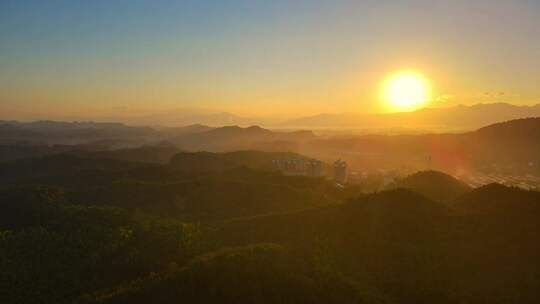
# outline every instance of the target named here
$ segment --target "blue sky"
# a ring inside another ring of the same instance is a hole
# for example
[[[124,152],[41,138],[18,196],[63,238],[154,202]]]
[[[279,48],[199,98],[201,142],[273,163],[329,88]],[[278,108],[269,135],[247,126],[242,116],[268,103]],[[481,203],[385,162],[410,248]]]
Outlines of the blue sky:
[[[449,96],[447,103],[464,103],[506,101],[518,104],[540,103],[540,2],[491,0],[465,1],[282,1],[190,1],[75,1],[20,1],[2,0],[0,4],[0,110],[13,116],[36,116],[54,113],[104,113],[120,108],[145,111],[187,107],[212,108],[248,114],[260,113],[271,114],[282,113],[305,114],[346,111],[368,112],[381,111],[377,95],[378,85],[387,74],[403,69],[417,69],[431,79],[436,96]]]

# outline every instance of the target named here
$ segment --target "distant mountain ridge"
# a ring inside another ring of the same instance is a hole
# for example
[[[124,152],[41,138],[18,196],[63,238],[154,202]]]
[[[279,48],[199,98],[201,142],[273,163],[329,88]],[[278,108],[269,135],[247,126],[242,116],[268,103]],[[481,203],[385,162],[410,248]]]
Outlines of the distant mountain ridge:
[[[188,152],[206,151],[211,152],[228,152],[242,150],[255,150],[271,152],[295,152],[327,162],[332,162],[339,158],[346,158],[352,170],[360,170],[367,171],[379,168],[396,168],[407,164],[415,171],[427,169],[428,161],[433,169],[457,175],[470,169],[484,171],[509,171],[537,175],[540,162],[540,117],[518,119],[486,126],[470,132],[450,133],[438,133],[411,135],[345,135],[331,136],[317,135],[310,130],[288,131],[278,131],[255,126],[246,127],[230,126],[216,128],[200,125],[172,128],[133,127],[114,123],[90,123],[43,122],[31,123],[5,122],[0,125],[0,161],[32,156],[45,155],[75,150],[92,151],[102,151],[118,149],[130,149],[144,146],[173,147]]]
[[[77,144],[88,143],[94,141],[111,140],[113,139],[119,142],[128,142],[134,140],[143,141],[149,138],[158,136],[158,132],[154,129],[149,127],[130,126],[120,123],[83,122],[43,121],[26,122],[10,121],[0,121],[0,143],[27,142],[35,144]]]
[[[237,125],[229,125],[221,127],[212,127],[201,124],[196,124],[179,127],[161,127],[131,126],[120,123],[41,121],[29,122],[7,121],[0,121],[0,144],[56,145],[91,145],[98,146],[103,149],[133,148],[144,145],[159,145],[165,143],[171,145],[176,145],[184,149],[197,151],[202,150],[218,151],[250,149],[256,144],[260,144],[278,141],[285,142],[301,142],[315,138],[314,132],[308,130],[290,131],[274,131],[254,125],[247,127],[241,127]]]
[[[269,122],[267,119],[259,118],[246,117],[226,112],[192,108],[171,109],[170,111],[122,119],[121,120],[131,124],[148,125],[158,125],[170,127],[179,127],[189,125],[199,124],[217,127],[229,125],[244,125],[265,124]]]
[[[478,104],[470,106],[461,105],[445,108],[426,108],[412,112],[407,112],[383,114],[367,114],[353,113],[331,114],[322,114],[295,119],[283,123],[284,126],[291,126],[315,128],[396,128],[407,126],[409,128],[420,128],[438,130],[470,130],[475,129],[498,122],[522,118],[535,117],[540,116],[540,104],[532,106],[518,106],[505,103],[493,103],[491,104]]]

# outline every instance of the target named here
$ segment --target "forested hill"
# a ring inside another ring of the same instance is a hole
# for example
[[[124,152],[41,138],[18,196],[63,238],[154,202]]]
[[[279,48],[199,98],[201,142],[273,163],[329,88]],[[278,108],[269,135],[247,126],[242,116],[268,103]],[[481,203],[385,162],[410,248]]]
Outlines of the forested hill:
[[[290,157],[307,158],[293,153],[271,153],[252,151],[242,151],[222,154],[206,153],[179,153],[174,156],[170,164],[162,164],[143,162],[135,162],[116,159],[126,155],[128,159],[155,159],[161,155],[153,153],[163,150],[122,150],[117,153],[71,153],[24,159],[0,164],[0,186],[25,185],[29,186],[38,185],[63,189],[66,197],[71,201],[92,205],[98,204],[125,208],[134,212],[138,210],[155,215],[179,218],[191,221],[218,221],[239,217],[297,210],[339,202],[345,191],[337,189],[331,181],[320,178],[297,176],[284,176],[279,172],[272,171],[272,160],[276,157]]]
[[[191,152],[178,153],[171,159],[170,164],[173,168],[185,171],[221,171],[241,166],[268,171],[273,170],[272,161],[280,159],[294,159],[303,161],[307,161],[313,159],[296,153],[288,152],[266,152],[251,150],[238,151],[221,153],[201,152]]]
[[[496,303],[502,299],[507,303],[535,303],[539,298],[537,283],[540,267],[539,261],[540,247],[537,236],[540,231],[540,220],[538,192],[510,188],[500,185],[491,185],[464,194],[460,200],[450,207],[403,189],[362,196],[343,205],[332,206],[303,211],[233,221],[223,226],[213,237],[224,246],[231,245],[239,246],[256,242],[271,242],[285,245],[305,258],[314,257],[328,269],[347,278],[362,290],[375,290],[392,303]]]
[[[38,187],[33,180],[4,184],[0,191],[0,284],[6,287],[0,295],[1,303],[146,303],[157,300],[161,303],[177,303],[180,299],[203,303],[219,301],[225,303],[381,303],[494,303],[504,298],[506,303],[537,303],[540,249],[537,238],[540,228],[538,192],[492,185],[469,191],[447,205],[406,188],[369,194],[350,193],[322,179],[303,177],[292,177],[243,167],[200,175],[172,170],[168,166],[127,163],[84,173],[80,171],[77,178],[41,177]]]
[[[403,188],[410,189],[427,197],[436,201],[443,202],[449,202],[466,193],[472,190],[467,184],[449,175],[436,171],[431,170],[429,171],[422,171],[415,173],[395,182],[395,183],[389,186],[389,188]]]
[[[0,303],[87,303],[176,303],[183,301],[198,303],[495,303],[539,303],[538,280],[540,276],[540,202],[539,193],[494,184],[472,189],[450,176],[434,171],[419,172],[397,181],[392,190],[367,193],[358,185],[339,186],[325,177],[289,176],[272,170],[272,160],[278,158],[310,159],[297,153],[242,151],[229,153],[183,152],[165,144],[159,147],[129,148],[113,151],[67,151],[8,161],[0,164]]]

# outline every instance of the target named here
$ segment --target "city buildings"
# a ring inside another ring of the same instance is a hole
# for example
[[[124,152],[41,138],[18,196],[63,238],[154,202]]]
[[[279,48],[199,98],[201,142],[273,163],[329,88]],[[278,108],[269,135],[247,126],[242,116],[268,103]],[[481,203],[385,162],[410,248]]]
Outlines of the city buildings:
[[[310,176],[314,176],[316,177],[321,176],[323,175],[322,162],[318,160],[308,160],[310,161],[306,162],[305,169],[306,175]]]
[[[319,176],[323,176],[323,165],[321,161],[313,159],[309,160],[302,159],[296,158],[280,158],[272,160],[272,166],[274,171],[279,171],[286,175],[301,175],[318,177]]]

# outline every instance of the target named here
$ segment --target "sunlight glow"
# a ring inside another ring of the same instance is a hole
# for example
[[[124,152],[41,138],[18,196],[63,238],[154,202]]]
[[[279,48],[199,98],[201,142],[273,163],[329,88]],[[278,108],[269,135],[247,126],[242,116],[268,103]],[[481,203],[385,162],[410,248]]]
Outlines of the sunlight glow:
[[[429,81],[422,75],[420,73],[408,71],[405,71],[396,73],[391,76],[384,82],[382,91],[383,97],[387,104],[388,110],[392,112],[414,111],[422,107],[429,100],[430,90]]]

